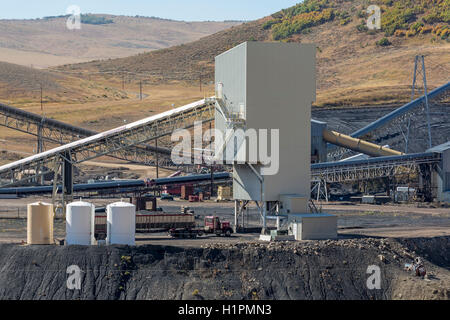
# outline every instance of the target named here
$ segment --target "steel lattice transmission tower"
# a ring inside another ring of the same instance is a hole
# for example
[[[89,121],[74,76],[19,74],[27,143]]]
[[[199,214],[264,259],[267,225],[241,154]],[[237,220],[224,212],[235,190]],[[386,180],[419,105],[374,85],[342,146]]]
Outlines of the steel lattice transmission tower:
[[[428,140],[429,148],[433,147],[432,146],[431,125],[430,114],[430,110],[428,100],[428,93],[426,76],[425,59],[423,55],[416,55],[415,58],[413,81],[412,88],[411,101],[415,100],[416,92],[420,92],[420,88],[418,85],[418,78],[422,77],[423,93],[424,98],[427,121],[428,131]],[[408,120],[406,140],[405,143],[405,153],[408,153],[409,140],[411,121],[411,115]]]

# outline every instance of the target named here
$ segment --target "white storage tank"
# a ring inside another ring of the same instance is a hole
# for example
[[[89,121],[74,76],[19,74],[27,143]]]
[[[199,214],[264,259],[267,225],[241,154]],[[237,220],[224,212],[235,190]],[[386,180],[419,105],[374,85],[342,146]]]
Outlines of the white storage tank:
[[[27,243],[30,245],[49,245],[54,243],[53,236],[53,218],[54,216],[53,205],[51,204],[40,202],[28,204],[27,209]]]
[[[95,219],[95,207],[93,204],[86,202],[81,201],[74,202],[67,205],[66,216],[66,241],[67,245],[90,245],[95,243],[94,235]]]
[[[107,235],[106,242],[110,245],[114,244],[135,246],[136,214],[136,209],[135,205],[129,203],[121,202],[117,202],[107,206]]]

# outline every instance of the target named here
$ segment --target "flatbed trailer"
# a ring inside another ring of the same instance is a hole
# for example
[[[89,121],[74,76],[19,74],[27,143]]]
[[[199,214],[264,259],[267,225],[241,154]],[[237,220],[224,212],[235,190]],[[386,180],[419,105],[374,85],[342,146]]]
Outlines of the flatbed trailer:
[[[204,228],[193,228],[189,227],[181,228],[171,228],[168,234],[174,238],[196,238],[205,234],[214,234],[217,236],[221,236],[230,237],[233,231],[230,225],[230,222],[226,221],[221,221],[219,217],[212,216],[205,217],[204,224]]]
[[[195,238],[203,236],[205,234],[204,229],[194,228],[174,228],[169,230],[169,234],[171,237],[180,239],[181,238],[188,238],[195,239]]]
[[[136,233],[143,233],[166,232],[172,229],[192,229],[196,227],[195,222],[195,216],[192,214],[136,214]],[[107,232],[107,215],[96,215],[95,220],[95,235],[96,239],[105,239]]]

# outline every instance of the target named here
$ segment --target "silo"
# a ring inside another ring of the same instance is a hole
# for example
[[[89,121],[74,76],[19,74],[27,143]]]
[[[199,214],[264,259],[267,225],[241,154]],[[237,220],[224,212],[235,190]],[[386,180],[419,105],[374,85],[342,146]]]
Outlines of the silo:
[[[27,209],[27,243],[30,245],[48,245],[54,243],[53,236],[53,218],[54,216],[53,205],[51,204],[40,202],[28,204]]]
[[[107,244],[135,245],[136,215],[136,207],[132,204],[124,202],[117,202],[107,206],[107,238],[106,240]]]
[[[93,204],[86,202],[81,201],[74,202],[67,205],[66,216],[66,241],[67,245],[90,245],[95,243],[93,243],[95,216],[95,207]]]

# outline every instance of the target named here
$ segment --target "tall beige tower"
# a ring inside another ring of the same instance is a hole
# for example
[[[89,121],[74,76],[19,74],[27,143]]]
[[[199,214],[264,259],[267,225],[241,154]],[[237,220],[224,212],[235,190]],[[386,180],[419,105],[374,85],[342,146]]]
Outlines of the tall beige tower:
[[[216,155],[233,164],[233,197],[239,201],[258,201],[265,226],[267,213],[292,211],[302,213],[308,212],[307,204],[310,196],[311,103],[315,101],[316,95],[315,57],[317,48],[312,44],[278,43],[246,42],[216,57],[216,70],[215,75],[217,106],[215,122],[216,128],[222,131],[225,143],[222,149],[216,143]],[[232,128],[241,129],[245,132],[258,132],[257,143],[251,133],[246,135],[246,145],[240,138],[227,136],[226,132]],[[244,154],[240,159],[236,154]],[[267,129],[266,140],[263,138]],[[226,151],[234,148],[234,152]]]

